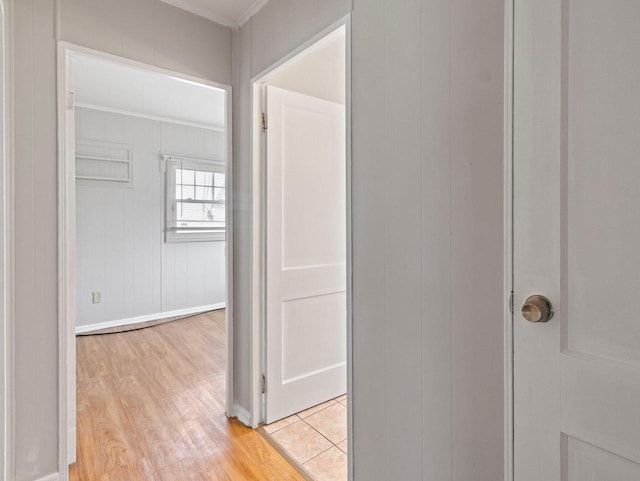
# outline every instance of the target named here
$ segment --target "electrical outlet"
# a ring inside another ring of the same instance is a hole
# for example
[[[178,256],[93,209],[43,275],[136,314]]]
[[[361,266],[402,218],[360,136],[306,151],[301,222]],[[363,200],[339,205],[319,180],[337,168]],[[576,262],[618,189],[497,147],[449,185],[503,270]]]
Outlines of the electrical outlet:
[[[102,302],[102,298],[101,293],[100,291],[94,291],[92,294],[92,302],[95,304],[100,303]]]

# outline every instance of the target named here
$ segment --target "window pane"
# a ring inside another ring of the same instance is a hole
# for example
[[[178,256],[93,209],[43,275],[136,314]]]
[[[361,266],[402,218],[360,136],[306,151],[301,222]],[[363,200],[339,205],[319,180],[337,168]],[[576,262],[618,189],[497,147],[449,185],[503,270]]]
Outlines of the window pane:
[[[189,222],[209,223],[210,222],[224,222],[225,218],[225,206],[222,204],[198,203],[182,202],[178,201],[177,204],[177,219],[179,223],[184,221]]]
[[[225,229],[225,174],[204,168],[182,168],[178,165],[175,169],[175,218],[171,221],[176,233],[187,235],[191,233],[216,232]]]
[[[176,171],[176,179],[177,183],[186,184],[194,184],[195,180],[195,171],[187,169],[182,169],[178,168]]]
[[[213,172],[201,171],[196,171],[195,174],[195,183],[198,185],[204,186],[208,186],[212,185],[213,181]]]
[[[226,221],[225,214],[225,206],[220,204],[213,204],[211,209],[211,213],[213,217],[213,222],[220,223],[222,224],[222,227],[224,227],[225,219]]]
[[[178,199],[192,200],[195,199],[195,189],[193,185],[182,185],[180,198],[179,196]]]
[[[213,201],[213,191],[212,187],[208,186],[209,187],[196,186],[195,191],[195,199],[198,200]]]
[[[226,183],[225,182],[225,174],[221,173],[214,173],[214,185],[217,187],[225,187]]]

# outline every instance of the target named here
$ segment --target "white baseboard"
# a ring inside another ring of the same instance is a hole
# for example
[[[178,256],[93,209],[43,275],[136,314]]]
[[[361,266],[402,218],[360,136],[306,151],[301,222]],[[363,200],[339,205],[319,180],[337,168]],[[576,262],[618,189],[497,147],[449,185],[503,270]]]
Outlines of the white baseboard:
[[[185,316],[225,308],[225,303],[215,304],[166,312],[141,316],[125,319],[80,326],[76,326],[75,330],[76,334],[84,333],[92,331],[127,325],[142,323],[157,320],[180,316]]]
[[[233,408],[233,416],[237,418],[242,424],[248,427],[252,427],[251,418],[251,414],[245,409],[242,406],[235,404]]]
[[[35,481],[59,481],[59,473],[54,473],[41,478]]]
[[[68,445],[67,453],[68,457],[68,464],[70,465],[76,463],[77,450],[76,452],[77,446],[77,431],[76,427],[68,429],[67,445]]]

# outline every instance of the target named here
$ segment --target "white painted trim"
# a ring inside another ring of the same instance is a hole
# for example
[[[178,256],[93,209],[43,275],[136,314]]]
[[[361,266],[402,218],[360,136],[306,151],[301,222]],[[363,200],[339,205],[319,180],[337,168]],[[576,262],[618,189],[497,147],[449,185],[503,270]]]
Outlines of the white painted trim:
[[[504,33],[505,37],[504,46],[505,65],[504,70],[504,159],[503,163],[504,183],[504,224],[504,285],[505,301],[503,313],[504,325],[504,448],[504,481],[514,481],[514,359],[513,316],[511,310],[509,293],[514,290],[513,273],[513,252],[514,246],[513,227],[514,223],[513,214],[514,193],[513,160],[513,101],[514,81],[513,77],[514,47],[514,37],[513,33],[514,25],[514,0],[505,0],[504,4],[505,14]]]
[[[82,55],[96,58],[100,60],[112,62],[118,65],[122,65],[145,72],[153,72],[172,77],[181,80],[189,81],[197,84],[215,88],[228,92],[232,90],[231,86],[211,80],[197,77],[191,75],[145,63],[124,57],[112,54],[64,41],[57,42],[68,51],[78,55]]]
[[[75,180],[69,173],[73,173],[74,163],[67,154],[67,136],[72,134],[73,125],[69,126],[65,93],[67,89],[66,66],[67,58],[74,55],[90,56],[149,72],[154,72],[203,85],[225,90],[226,96],[227,147],[226,170],[227,181],[233,186],[232,115],[232,90],[231,86],[151,65],[62,41],[58,41],[58,88],[57,92],[58,108],[58,193],[59,197],[58,242],[59,337],[58,408],[58,447],[59,481],[68,481],[69,439],[71,435],[69,430],[67,407],[76,387],[68,381],[74,379],[75,367],[75,302],[70,302],[68,297],[76,295],[75,269],[68,269],[75,258],[75,239],[74,212],[69,210],[75,208]],[[233,313],[233,232],[233,194],[227,201],[227,249],[226,263],[227,275],[226,319],[228,343],[227,376],[227,413],[233,409]]]
[[[251,427],[251,421],[252,417],[249,411],[248,411],[241,406],[237,404],[234,407],[233,416],[229,417],[236,417],[238,420],[240,422],[246,426]]]
[[[236,23],[236,28],[240,28],[250,19],[255,15],[267,4],[269,0],[257,0],[241,15]]]
[[[0,349],[2,371],[0,380],[3,384],[4,396],[2,403],[2,428],[0,443],[0,455],[3,456],[0,478],[9,480],[15,478],[15,451],[14,380],[15,376],[14,341],[14,324],[15,316],[13,296],[15,282],[14,243],[15,222],[13,208],[14,200],[14,179],[13,122],[12,70],[13,60],[12,37],[11,5],[3,0],[0,0],[0,8],[3,14],[3,45],[4,75],[1,79],[4,111],[0,113],[3,117],[4,131],[4,144],[2,172],[3,189],[3,250],[4,264],[3,281],[4,287],[2,313],[3,344]]]
[[[251,95],[250,106],[252,118],[250,135],[252,140],[251,161],[252,194],[251,219],[251,293],[250,366],[251,376],[250,397],[251,426],[255,428],[264,421],[264,397],[261,392],[261,377],[264,370],[264,347],[265,269],[266,262],[264,232],[266,194],[264,168],[264,139],[261,128],[258,124],[258,118],[263,108],[263,90],[270,77],[293,62],[299,60],[339,35],[343,29],[348,48],[347,62],[350,62],[350,40],[346,38],[350,33],[351,14],[348,14],[293,50],[287,55],[251,79]],[[347,240],[348,244],[347,257],[347,300],[348,308],[347,331],[347,366],[348,388],[352,375],[352,338],[351,301],[352,291],[351,266],[352,260],[351,237],[351,212],[348,212]],[[347,200],[349,210],[351,206],[351,131],[350,127],[351,117],[351,104],[346,103],[347,125]],[[347,99],[350,99],[351,84],[347,83]],[[353,425],[351,420],[348,427],[349,432],[353,432]],[[348,66],[347,82],[351,80],[349,64]]]
[[[236,19],[216,14],[210,10],[194,6],[189,0],[160,0],[163,2],[193,14],[197,15],[224,26],[236,29],[240,28],[252,17],[256,14],[267,4],[269,0],[257,0],[243,13]]]
[[[352,263],[353,255],[353,236],[352,227],[353,223],[352,190],[352,75],[351,67],[352,51],[351,33],[352,29],[351,16],[349,15],[345,22],[346,58],[346,94],[345,98],[346,116],[346,184],[347,226],[346,230],[347,240],[347,264],[346,268],[347,276],[347,370],[347,411],[348,453],[354,453],[353,436],[354,429],[353,418],[353,348],[353,267]],[[348,480],[354,480],[354,461],[353,456],[348,455]]]
[[[101,106],[100,105],[83,102],[76,102],[75,107],[88,109],[111,113],[119,114],[129,116],[168,123],[193,127],[220,132],[226,132],[224,127],[181,120],[141,113],[124,109],[119,109]]]
[[[35,481],[58,481],[60,480],[60,476],[59,473],[52,473],[54,474],[50,474],[38,479],[38,480]]]
[[[237,24],[234,20],[224,16],[217,15],[207,9],[199,8],[195,6],[190,2],[186,0],[160,0],[163,2],[170,5],[214,22],[227,27],[235,28]]]
[[[58,44],[57,94],[58,114],[58,274],[58,335],[59,341],[58,364],[58,460],[59,478],[63,481],[68,480],[68,465],[75,457],[75,453],[70,452],[69,411],[73,397],[75,365],[74,337],[75,315],[75,292],[76,288],[75,275],[75,154],[73,162],[69,159],[74,152],[67,147],[67,136],[73,134],[73,125],[69,126],[72,122],[68,119],[67,96],[68,87],[67,50],[63,44]]]
[[[209,305],[159,313],[144,315],[135,317],[80,326],[76,326],[75,330],[76,334],[81,334],[104,329],[129,325],[133,325],[158,320],[181,316],[187,316],[226,308],[224,303],[218,303]]]
[[[234,312],[233,308],[234,288],[234,208],[235,204],[234,175],[233,126],[233,93],[231,87],[228,87],[225,106],[226,110],[226,136],[227,144],[225,164],[225,177],[227,189],[226,204],[226,234],[225,238],[226,260],[226,306],[225,315],[226,319],[227,357],[226,388],[226,412],[229,413],[235,401],[234,388],[234,343],[233,328]]]

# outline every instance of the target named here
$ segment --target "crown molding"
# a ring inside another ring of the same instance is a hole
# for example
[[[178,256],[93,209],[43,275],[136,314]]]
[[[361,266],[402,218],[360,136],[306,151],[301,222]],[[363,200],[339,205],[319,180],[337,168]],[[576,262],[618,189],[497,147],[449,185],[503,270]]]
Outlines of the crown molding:
[[[235,29],[242,27],[251,17],[260,11],[269,0],[257,0],[237,19],[232,19],[224,16],[218,15],[207,9],[197,7],[193,5],[191,1],[187,0],[161,0],[162,2],[212,21],[219,24]]]
[[[250,18],[256,14],[267,4],[269,0],[256,0],[240,17],[237,22],[236,28],[242,27]]]
[[[236,28],[237,25],[235,21],[223,16],[217,15],[206,9],[195,7],[193,5],[189,0],[160,0],[163,2],[196,15],[200,16],[219,24],[232,28]]]

